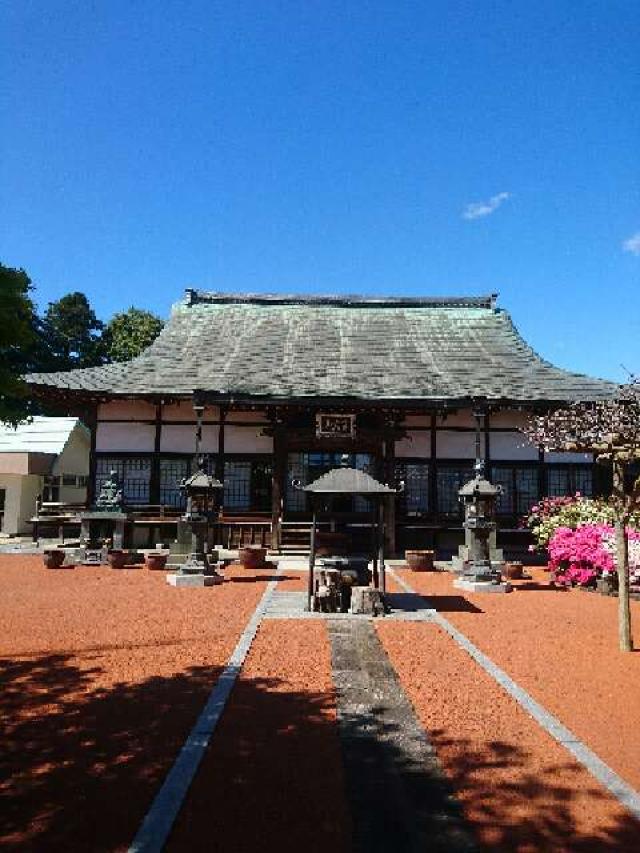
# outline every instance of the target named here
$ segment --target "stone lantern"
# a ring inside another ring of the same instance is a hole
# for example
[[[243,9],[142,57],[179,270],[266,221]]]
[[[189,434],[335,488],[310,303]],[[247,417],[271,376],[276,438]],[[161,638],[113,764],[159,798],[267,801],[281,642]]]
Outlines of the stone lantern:
[[[461,574],[455,586],[472,591],[480,591],[494,587],[496,591],[508,591],[511,587],[501,583],[501,555],[494,547],[497,526],[495,518],[497,497],[502,493],[502,487],[491,484],[483,475],[483,464],[478,462],[475,468],[475,477],[463,485],[458,494],[464,508],[464,516],[465,544],[459,562]]]
[[[218,497],[223,487],[222,483],[199,467],[197,471],[181,483],[180,488],[186,495],[186,510],[179,523],[179,539],[190,539],[191,550],[184,563],[176,573],[168,577],[169,582],[176,586],[207,586],[222,582],[222,578],[217,572],[217,553],[208,549],[208,526],[216,520],[218,509]]]
[[[198,470],[180,483],[180,489],[186,496],[186,508],[184,514],[178,523],[178,543],[186,544],[190,550],[185,561],[177,571],[167,576],[167,582],[174,586],[210,586],[222,582],[223,578],[218,573],[218,553],[209,549],[208,535],[210,526],[218,519],[219,497],[223,488],[223,484],[204,470],[205,466],[204,458],[199,453],[202,434],[202,420],[204,412],[204,405],[194,405],[197,422],[195,437],[195,448]]]

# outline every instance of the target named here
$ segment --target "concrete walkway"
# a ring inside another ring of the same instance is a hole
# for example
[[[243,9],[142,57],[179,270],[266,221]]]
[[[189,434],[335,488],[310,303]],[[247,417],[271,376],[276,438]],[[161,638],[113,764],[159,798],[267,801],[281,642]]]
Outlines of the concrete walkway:
[[[332,672],[336,690],[338,720],[348,797],[354,829],[353,853],[381,853],[392,850],[396,853],[432,851],[468,851],[476,849],[471,836],[464,825],[459,808],[452,796],[434,753],[386,655],[371,621],[356,617],[343,619],[329,618],[326,622],[331,644]]]

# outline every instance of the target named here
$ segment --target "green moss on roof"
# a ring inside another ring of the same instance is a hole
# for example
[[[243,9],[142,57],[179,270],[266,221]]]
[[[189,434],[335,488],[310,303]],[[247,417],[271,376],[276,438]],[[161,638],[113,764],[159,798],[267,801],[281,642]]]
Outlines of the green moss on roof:
[[[602,398],[613,394],[614,384],[559,369],[539,357],[520,336],[507,313],[495,307],[495,297],[466,297],[381,300],[350,297],[292,297],[189,293],[175,309],[157,340],[141,355],[129,363],[62,373],[29,375],[31,386],[45,386],[79,394],[146,395],[154,394],[189,395],[197,390],[237,396],[297,399],[318,397],[372,400],[460,400],[475,397],[523,402]]]

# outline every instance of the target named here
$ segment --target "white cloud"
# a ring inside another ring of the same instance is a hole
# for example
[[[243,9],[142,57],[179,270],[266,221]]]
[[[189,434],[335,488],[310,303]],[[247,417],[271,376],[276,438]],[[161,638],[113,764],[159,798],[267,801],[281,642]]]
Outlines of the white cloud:
[[[640,256],[640,230],[632,236],[623,242],[622,247],[624,251]]]
[[[511,193],[507,192],[502,192],[491,197],[488,201],[469,203],[465,208],[462,214],[463,218],[469,220],[485,217],[491,214],[507,200],[511,197]]]

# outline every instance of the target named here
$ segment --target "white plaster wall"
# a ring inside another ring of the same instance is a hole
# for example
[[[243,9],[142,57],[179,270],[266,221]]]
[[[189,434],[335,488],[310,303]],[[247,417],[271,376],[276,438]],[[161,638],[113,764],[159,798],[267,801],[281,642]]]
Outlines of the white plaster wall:
[[[35,514],[37,497],[42,491],[42,477],[38,475],[30,475],[22,479],[20,498],[20,512],[18,520],[18,533],[22,535],[30,533],[33,527],[27,521]]]
[[[516,432],[490,432],[490,453],[491,459],[496,461],[503,460],[532,460],[534,461],[538,459],[538,452],[537,448],[528,443],[526,438],[522,433]]]
[[[414,457],[425,458],[430,457],[431,445],[430,447],[431,436],[430,431],[424,430],[409,430],[407,436],[395,443],[395,455],[400,458],[409,457]]]
[[[437,435],[437,439],[436,450],[438,458],[450,458],[475,459],[475,433],[471,432],[462,432],[438,430]]]
[[[430,415],[418,415],[412,414],[406,416],[403,421],[402,424],[407,427],[416,426],[423,426],[428,427],[431,423],[431,419]]]
[[[0,474],[0,489],[5,489],[5,501],[4,516],[2,526],[2,532],[11,535],[16,535],[18,531],[18,522],[20,511],[20,502],[23,476],[16,474]]]
[[[491,414],[489,419],[491,427],[510,428],[518,429],[524,425],[527,419],[527,413],[522,411],[514,410],[503,410]]]
[[[563,463],[567,464],[576,463],[593,463],[593,454],[573,453],[564,453],[552,452],[550,453],[545,453],[544,457],[546,462],[555,463]]]
[[[273,437],[261,435],[261,427],[243,427],[231,425],[227,425],[225,429],[225,453],[273,453]]]
[[[99,405],[98,410],[98,420],[149,420],[155,418],[155,406],[145,401],[133,400],[114,400]]]
[[[261,411],[232,411],[227,414],[227,423],[236,422],[254,422],[263,423],[267,421],[267,416],[265,411]]]
[[[82,503],[86,501],[86,496],[87,490],[83,487],[60,485],[60,501],[64,503]]]
[[[119,452],[132,451],[153,452],[154,446],[155,428],[153,424],[131,423],[114,423],[102,422],[97,425],[96,448],[98,452],[112,451]]]
[[[90,433],[81,426],[77,426],[72,432],[62,452],[56,459],[52,468],[52,474],[76,474],[89,475]],[[109,428],[112,428],[113,424],[108,424]]]
[[[448,414],[446,418],[443,416],[438,416],[436,420],[436,426],[445,428],[449,426],[464,427],[475,428],[476,423],[472,413],[471,409],[463,409],[453,413]]]
[[[193,407],[193,401],[187,400],[162,406],[162,420],[167,422],[176,421],[196,421],[196,416]],[[206,406],[203,416],[203,422],[219,420],[219,407],[215,406]]]
[[[160,444],[161,452],[170,452],[192,454],[195,450],[195,425],[169,425],[163,424],[161,432],[161,440]],[[218,426],[204,424],[202,428],[202,436],[199,449],[204,453],[218,453]]]

